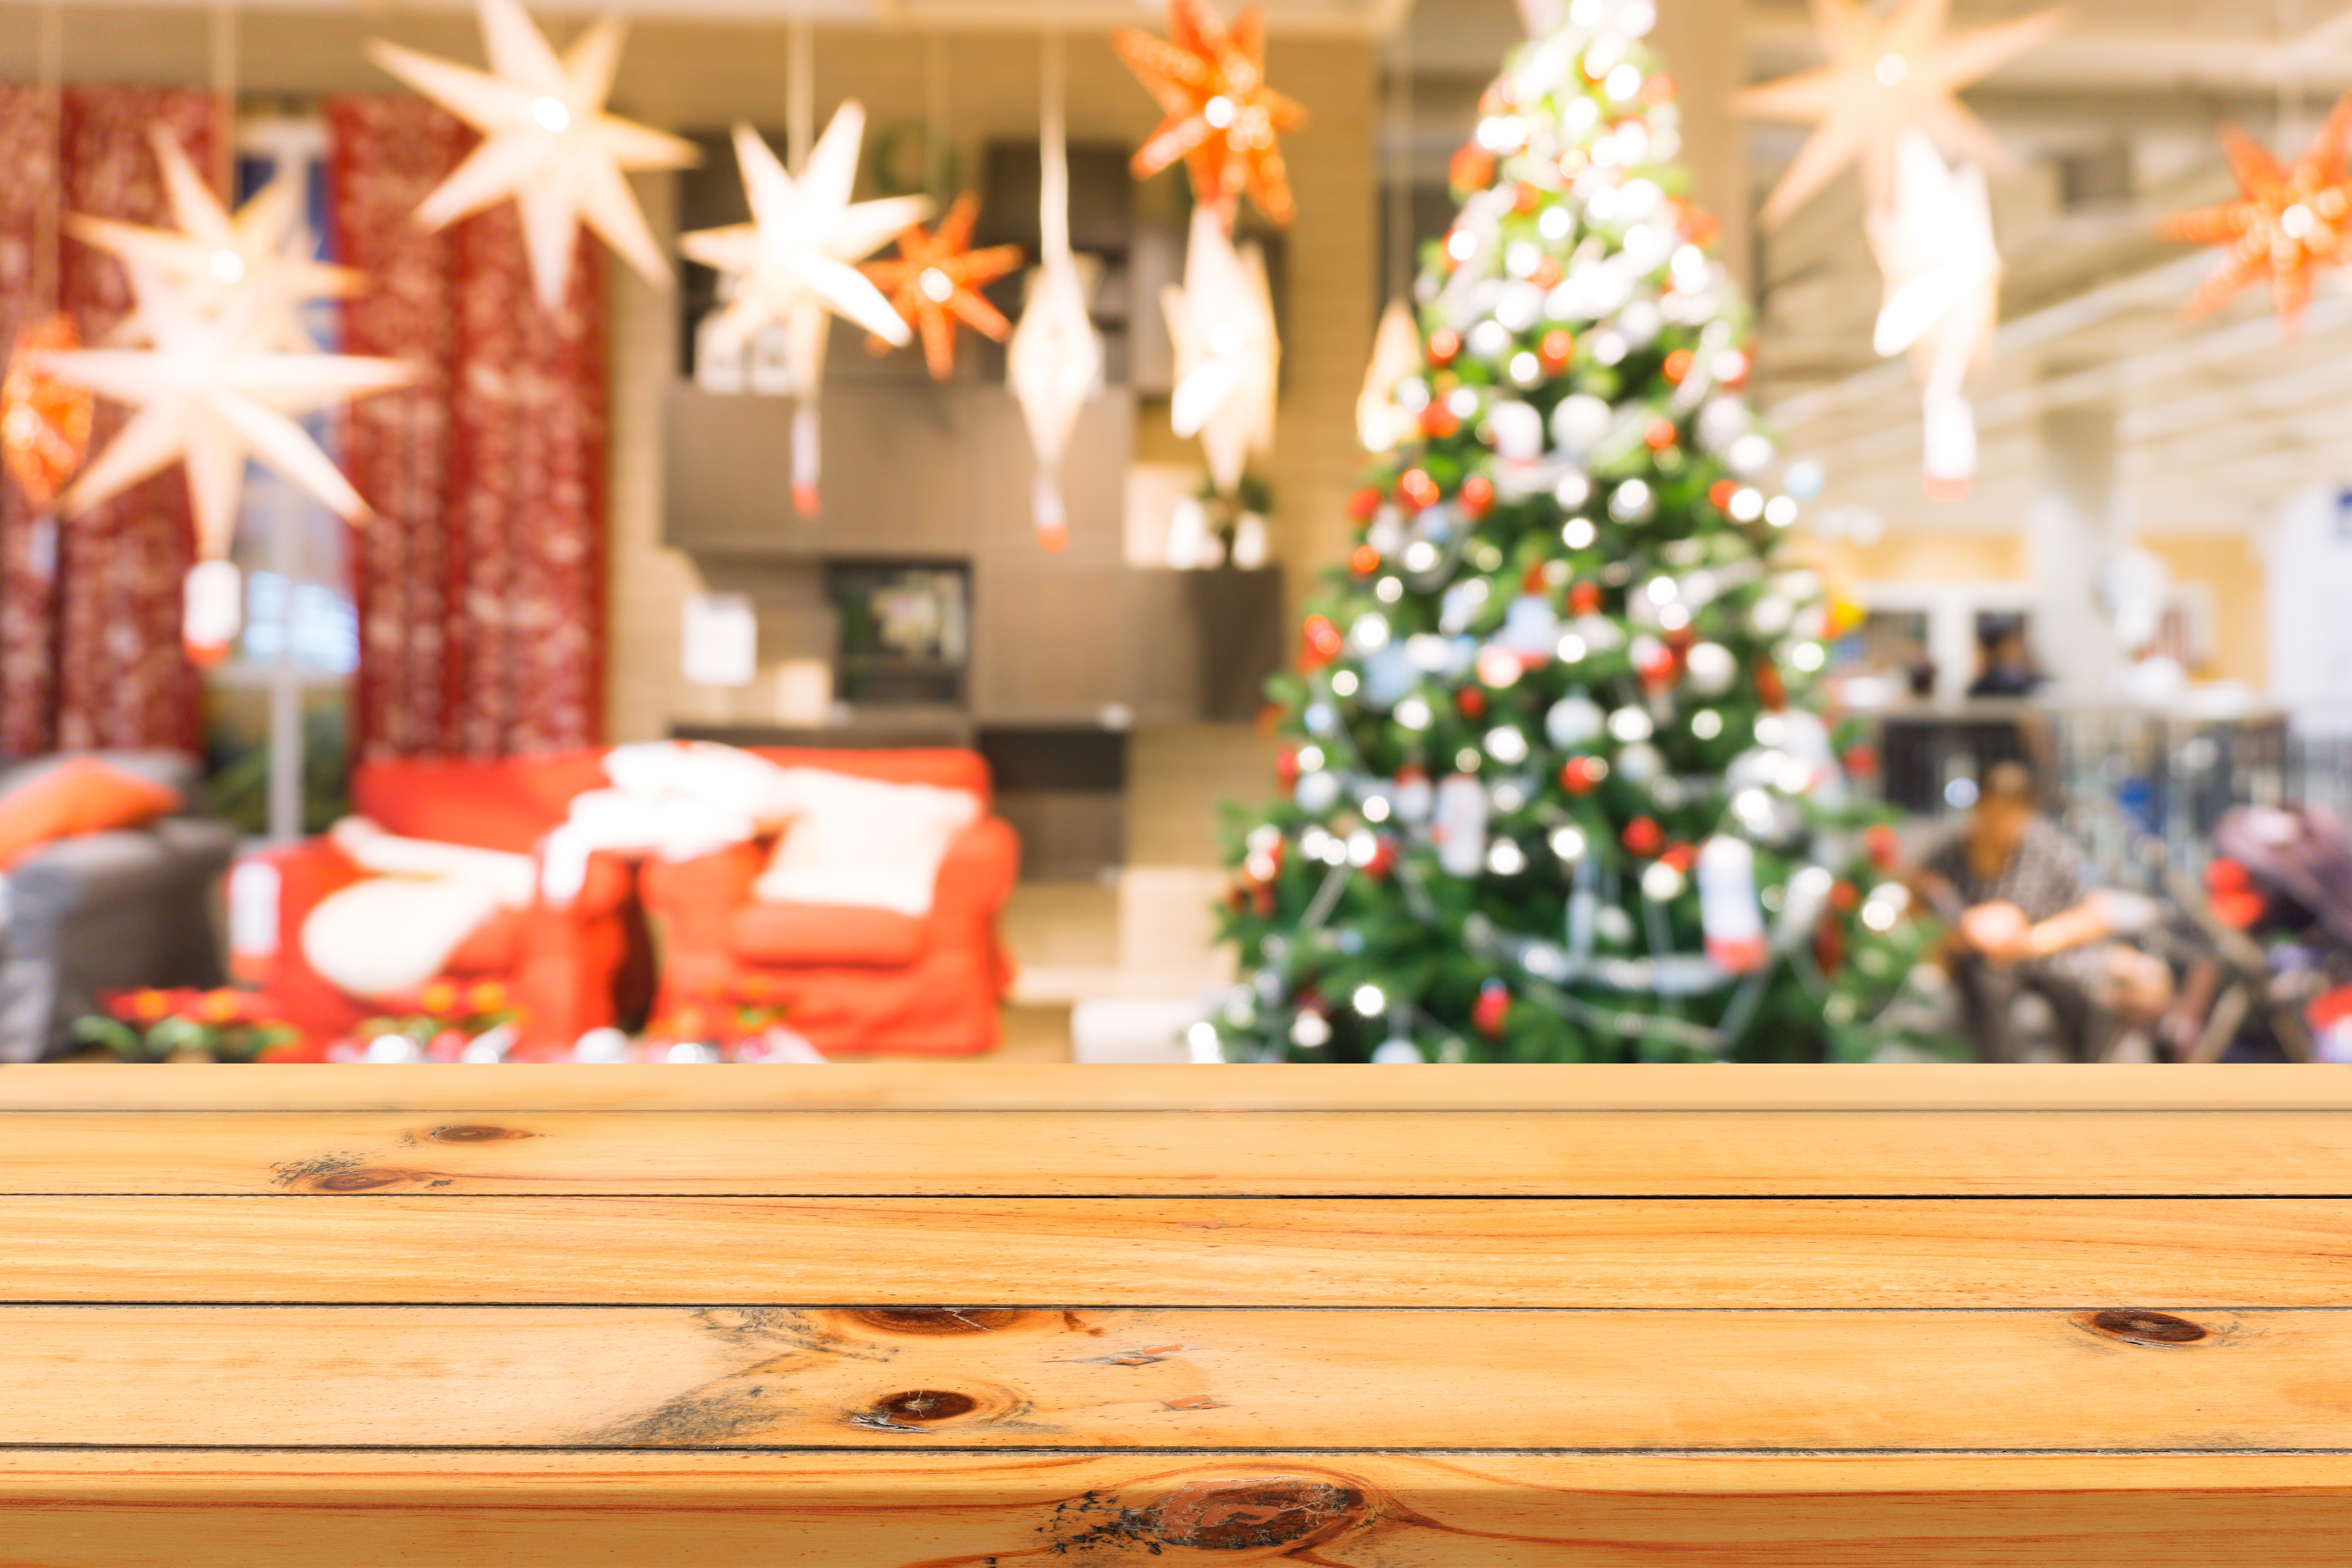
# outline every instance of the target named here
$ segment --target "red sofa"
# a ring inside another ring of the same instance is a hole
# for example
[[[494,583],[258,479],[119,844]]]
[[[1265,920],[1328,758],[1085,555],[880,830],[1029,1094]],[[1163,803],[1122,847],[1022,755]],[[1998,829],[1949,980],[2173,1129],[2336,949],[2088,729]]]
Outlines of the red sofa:
[[[615,857],[592,856],[583,893],[570,907],[501,911],[475,931],[451,956],[446,977],[464,982],[499,980],[521,1016],[516,1054],[524,1058],[562,1054],[585,1031],[642,1012],[652,987],[652,955],[634,895],[634,867]],[[565,818],[572,796],[606,784],[600,749],[497,760],[420,759],[362,763],[353,770],[353,810],[398,836],[525,854]],[[299,1028],[316,1048],[383,1009],[347,994],[316,973],[304,960],[299,941],[303,922],[322,898],[366,875],[323,837],[251,858],[276,874],[275,912],[256,917],[234,889],[232,926],[246,928],[235,944],[238,976],[264,990],[278,1016]]]
[[[965,790],[979,797],[983,814],[956,835],[939,869],[932,909],[920,918],[877,909],[760,901],[752,891],[773,845],[743,845],[684,863],[645,862],[639,889],[663,952],[656,1017],[673,1018],[751,1003],[779,1003],[787,1026],[827,1054],[964,1055],[991,1050],[998,1040],[997,1004],[1010,984],[1013,968],[997,932],[997,915],[1018,875],[1019,841],[1007,823],[986,813],[992,792],[987,763],[975,752],[954,750],[834,751],[758,748],[758,754],[784,765],[824,769],[870,779]]]

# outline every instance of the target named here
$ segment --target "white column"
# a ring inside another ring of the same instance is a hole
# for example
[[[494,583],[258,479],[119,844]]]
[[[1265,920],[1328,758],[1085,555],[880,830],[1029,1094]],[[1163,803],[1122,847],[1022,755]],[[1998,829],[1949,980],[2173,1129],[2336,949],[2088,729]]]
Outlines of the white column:
[[[2119,658],[2109,621],[2095,596],[2094,574],[2124,541],[2116,494],[2116,414],[2112,406],[2090,405],[2051,412],[2042,420],[2042,484],[2027,517],[2029,571],[2033,592],[2031,637],[2035,660],[2059,693],[2076,698],[2104,695]]]
[[[1683,146],[1680,157],[1692,169],[1692,199],[1723,225],[1718,254],[1745,288],[1750,281],[1749,216],[1752,205],[1745,123],[1729,112],[1729,95],[1748,82],[1745,48],[1748,0],[1657,0],[1657,22],[1650,40],[1664,58],[1665,70],[1676,84]]]

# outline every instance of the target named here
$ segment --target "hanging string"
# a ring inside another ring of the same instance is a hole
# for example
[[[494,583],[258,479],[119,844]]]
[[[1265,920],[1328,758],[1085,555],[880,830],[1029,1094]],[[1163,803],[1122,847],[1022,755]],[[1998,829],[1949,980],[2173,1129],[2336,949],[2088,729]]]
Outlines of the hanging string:
[[[62,225],[66,168],[65,106],[62,82],[63,29],[62,0],[45,0],[40,12],[38,45],[38,99],[51,117],[52,142],[51,172],[37,218],[31,309],[26,321],[36,323],[47,321],[61,309]]]
[[[1067,174],[1065,121],[1064,43],[1060,30],[1049,26],[1043,36],[1041,73],[1041,250],[1044,260],[1067,257],[1069,250]]]
[[[789,58],[786,87],[787,138],[787,163],[796,177],[801,172],[814,144],[814,23],[805,16],[793,18],[789,30]]]
[[[238,63],[233,0],[216,0],[211,11],[210,37],[212,85],[217,102],[217,135],[215,162],[215,185],[224,202],[234,206],[236,200],[237,110],[236,79]]]
[[[950,124],[950,81],[947,37],[943,30],[934,27],[926,37],[927,98],[923,180],[924,191],[943,208],[953,198]]]

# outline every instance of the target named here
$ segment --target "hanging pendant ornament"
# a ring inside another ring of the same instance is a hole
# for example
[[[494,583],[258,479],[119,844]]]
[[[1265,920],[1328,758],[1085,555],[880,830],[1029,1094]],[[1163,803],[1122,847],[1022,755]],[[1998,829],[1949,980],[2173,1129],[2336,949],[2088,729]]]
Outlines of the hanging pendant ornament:
[[[1006,378],[1028,427],[1035,459],[1031,508],[1041,547],[1060,551],[1068,542],[1067,517],[1060,483],[1061,466],[1082,407],[1101,390],[1104,349],[1088,310],[1093,258],[1084,272],[1069,244],[1067,163],[1064,120],[1061,39],[1050,34],[1045,47],[1041,137],[1041,264],[1031,279],[1022,317],[1009,342]]]
[[[377,65],[483,133],[485,139],[418,207],[415,219],[430,232],[511,197],[518,205],[536,296],[551,312],[562,304],[578,225],[585,224],[648,281],[667,287],[672,272],[623,175],[625,170],[684,168],[699,163],[699,153],[689,142],[603,112],[618,64],[625,26],[616,16],[601,19],[559,58],[517,0],[477,0],[490,71],[486,73],[373,39],[367,50]]]
[[[969,247],[980,205],[976,193],[961,195],[934,233],[910,225],[898,238],[898,258],[865,264],[860,270],[887,295],[899,316],[920,334],[930,375],[944,382],[953,374],[957,323],[961,321],[1000,343],[1010,335],[1011,324],[978,290],[1017,269],[1023,259],[1019,246],[1005,245],[973,251]],[[870,350],[886,353],[889,341],[876,335],[867,342]]]
[[[1174,349],[1176,382],[1171,399],[1171,428],[1180,438],[1200,437],[1213,480],[1220,495],[1234,494],[1249,455],[1272,451],[1280,352],[1263,252],[1254,241],[1235,249],[1223,224],[1209,208],[1200,205],[1192,212],[1183,285],[1163,289],[1162,302]]]
[[[1993,233],[1983,171],[1971,166],[1954,173],[1923,133],[1908,131],[1898,142],[1892,206],[1866,219],[1869,238],[1887,283],[1885,301],[1876,321],[1874,345],[1885,357],[1908,353],[1923,376],[1923,477],[1929,496],[1954,501],[1966,495],[1977,468],[1976,426],[1964,388],[1969,369],[1989,357],[2002,268]]]
[[[1231,228],[1244,193],[1276,226],[1288,226],[1297,214],[1276,133],[1304,126],[1307,117],[1303,107],[1266,86],[1263,68],[1265,27],[1259,5],[1250,4],[1229,31],[1210,0],[1170,0],[1170,40],[1126,28],[1114,35],[1113,47],[1160,103],[1166,118],[1130,162],[1136,179],[1149,178],[1182,159],[1188,166],[1197,201]]]
[[[223,300],[205,285],[168,281],[140,254],[124,255],[135,310],[126,331],[149,348],[41,350],[25,356],[31,370],[133,408],[132,416],[58,500],[62,516],[76,518],[178,460],[186,468],[195,522],[198,563],[187,584],[191,648],[200,657],[217,656],[236,628],[235,571],[226,562],[249,459],[259,462],[352,522],[366,518],[368,506],[296,418],[412,381],[410,367],[393,360],[287,351],[279,340],[310,280],[309,237],[297,232],[280,258],[248,271]]]
[[[2192,318],[2210,313],[2247,287],[2267,277],[2284,338],[2293,339],[2312,290],[2314,274],[2319,268],[2344,266],[2352,239],[2352,181],[2347,181],[2347,138],[2352,135],[2352,93],[2339,100],[2301,159],[2290,169],[2234,125],[2221,131],[2222,144],[2242,194],[2240,200],[2178,215],[2159,223],[2159,232],[2175,240],[2231,247],[2221,268],[2188,299],[2183,314]]]
[[[1397,386],[1422,368],[1425,358],[1413,312],[1403,300],[1391,300],[1384,310],[1377,330],[1373,350],[1357,405],[1357,425],[1360,442],[1367,452],[1378,455],[1402,444],[1420,434],[1419,414],[1404,409],[1395,398]]]
[[[1895,142],[1906,129],[1922,130],[1948,156],[2000,171],[2012,163],[1996,137],[1957,99],[1956,92],[2048,37],[2060,23],[2059,10],[2044,11],[1952,37],[1943,31],[1950,0],[1902,0],[1891,13],[1878,16],[1861,0],[1811,0],[1828,64],[1820,68],[1741,90],[1731,99],[1734,112],[1755,119],[1812,124],[1814,129],[1758,215],[1764,226],[1775,227],[1819,191],[1849,163],[1860,160],[1867,211],[1883,211],[1890,200]]]
[[[852,264],[931,211],[928,197],[911,196],[851,203],[865,122],[863,106],[854,100],[842,104],[796,175],[789,174],[757,132],[740,121],[734,128],[734,145],[753,222],[680,236],[682,253],[720,272],[732,297],[705,325],[701,352],[724,359],[742,353],[754,334],[772,321],[782,326],[785,341],[785,388],[796,400],[793,446],[793,502],[799,516],[813,517],[819,510],[816,412],[824,376],[830,313],[855,322],[892,345],[911,342],[911,331],[889,300]]]
[[[94,402],[89,391],[61,381],[36,366],[34,355],[75,350],[79,342],[69,318],[58,313],[20,333],[0,387],[0,458],[25,495],[33,515],[44,514],[85,458],[91,433]]]

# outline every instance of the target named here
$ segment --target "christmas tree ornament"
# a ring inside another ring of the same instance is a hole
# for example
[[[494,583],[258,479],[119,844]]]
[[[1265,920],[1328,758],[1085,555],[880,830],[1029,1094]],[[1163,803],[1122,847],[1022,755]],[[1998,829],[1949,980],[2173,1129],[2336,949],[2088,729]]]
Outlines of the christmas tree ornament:
[[[1041,264],[1031,279],[1023,315],[1009,342],[1006,381],[1023,412],[1035,459],[1032,498],[1033,519],[1042,548],[1058,552],[1067,542],[1068,524],[1060,482],[1061,465],[1081,410],[1103,385],[1103,346],[1089,310],[1093,272],[1082,269],[1070,249],[1062,52],[1060,36],[1049,33],[1045,45],[1041,125]]]
[[[908,326],[880,291],[850,263],[868,255],[931,210],[928,197],[898,197],[862,203],[851,202],[865,124],[863,107],[853,100],[841,105],[796,175],[791,174],[755,130],[739,121],[732,141],[753,221],[680,236],[682,254],[721,273],[728,300],[705,325],[704,351],[721,362],[741,353],[756,332],[773,322],[784,331],[784,387],[795,399],[793,455],[793,502],[800,516],[814,516],[820,508],[817,418],[831,315],[840,315],[896,345],[912,341]]]
[[[980,205],[976,192],[961,196],[934,233],[914,224],[898,236],[897,258],[863,264],[860,269],[887,296],[902,320],[920,335],[929,374],[937,381],[950,380],[953,373],[957,323],[961,321],[1000,343],[1009,338],[1012,325],[979,290],[1021,266],[1020,247],[1008,245],[971,250],[971,240]],[[877,336],[869,339],[869,350],[887,351],[890,340]]]
[[[1969,368],[1989,357],[2003,264],[1995,245],[1984,174],[1976,167],[1953,172],[1924,134],[1908,131],[1897,142],[1893,199],[1888,209],[1867,219],[1869,238],[1885,279],[1887,292],[1874,328],[1874,347],[1884,357],[1909,353],[1925,383],[1923,474],[1930,495],[1943,500],[1964,497],[1976,469],[1976,425],[1963,389]]]
[[[625,39],[625,24],[612,16],[594,24],[560,58],[517,0],[476,0],[490,71],[479,71],[373,39],[368,54],[379,66],[484,134],[484,140],[417,209],[416,220],[430,232],[511,197],[518,205],[537,299],[551,311],[562,306],[578,226],[583,222],[646,280],[667,287],[673,275],[625,178],[625,171],[687,168],[699,161],[692,142],[604,112]]]
[[[1460,773],[1449,774],[1436,785],[1430,828],[1441,868],[1454,877],[1475,877],[1485,865],[1490,803],[1487,790],[1473,776]]]
[[[1254,0],[1229,30],[1210,0],[1170,0],[1170,39],[1163,40],[1129,27],[1113,35],[1113,47],[1160,104],[1166,117],[1130,161],[1135,178],[1146,179],[1181,160],[1188,165],[1196,201],[1230,230],[1244,193],[1276,226],[1288,226],[1297,213],[1276,134],[1306,124],[1306,110],[1268,86],[1264,74],[1265,20]]]
[[[1391,1037],[1382,1042],[1373,1052],[1370,1060],[1377,1065],[1417,1065],[1424,1063],[1426,1059],[1420,1047],[1408,1038]]]
[[[36,368],[35,355],[72,351],[79,346],[70,318],[60,313],[37,322],[19,334],[0,385],[0,459],[25,496],[33,515],[43,515],[84,460],[91,434],[94,406],[90,393]]]
[[[61,515],[75,519],[176,461],[184,464],[194,516],[198,561],[185,596],[192,652],[216,658],[236,629],[235,569],[226,563],[249,460],[258,462],[353,523],[368,516],[367,505],[297,419],[413,380],[409,366],[386,359],[286,351],[281,331],[309,276],[290,260],[308,243],[292,236],[285,264],[252,269],[225,300],[208,289],[172,284],[140,256],[124,259],[135,306],[125,333],[146,348],[35,349],[23,357],[29,372],[132,408],[131,417],[57,500]]]
[[[1471,1014],[1472,1026],[1491,1039],[1502,1037],[1510,1011],[1511,996],[1507,986],[1500,980],[1489,979],[1482,983]]]
[[[1727,647],[1714,642],[1700,642],[1692,646],[1683,657],[1684,676],[1696,693],[1703,697],[1719,697],[1729,691],[1736,682],[1738,672],[1738,659]]]
[[[1191,221],[1184,282],[1163,290],[1162,304],[1174,350],[1176,381],[1171,403],[1171,428],[1181,439],[1199,436],[1218,493],[1234,494],[1249,456],[1272,452],[1280,349],[1262,249],[1253,241],[1236,250],[1223,226],[1207,207],[1196,207]]]
[[[1402,300],[1393,300],[1385,308],[1375,335],[1374,347],[1357,405],[1357,426],[1360,442],[1368,453],[1382,454],[1412,439],[1419,431],[1419,409],[1426,405],[1426,388],[1414,382],[1422,394],[1421,404],[1409,409],[1398,396],[1401,386],[1415,376],[1424,362],[1414,313]]]
[[[1827,64],[1820,68],[1733,94],[1733,111],[1751,118],[1813,125],[1813,131],[1758,214],[1760,224],[1775,228],[1850,163],[1860,161],[1867,211],[1881,211],[1890,200],[1895,142],[1906,130],[1921,130],[1948,156],[2000,171],[2011,163],[2001,144],[1958,99],[1958,90],[2032,48],[2055,32],[2062,13],[2053,8],[1955,37],[1945,34],[1949,0],[1902,0],[1883,15],[1860,0],[1811,0]]]
[[[1732,973],[1747,973],[1763,967],[1769,956],[1756,886],[1753,850],[1746,841],[1721,834],[1707,838],[1695,863],[1706,956]]]
[[[2347,179],[2347,141],[2352,134],[2352,93],[2340,100],[2301,158],[2289,170],[2241,129],[2224,126],[2221,143],[2242,194],[2240,200],[2178,215],[2160,222],[2159,231],[2177,241],[2230,247],[2222,265],[2186,302],[2183,313],[2192,318],[2208,314],[2252,283],[2267,279],[2284,337],[2293,338],[2319,268],[2343,267],[2352,232],[2352,179]]]
[[[1545,717],[1545,733],[1553,746],[1563,751],[1571,751],[1588,744],[1602,732],[1607,719],[1601,709],[1589,696],[1578,691],[1562,698],[1551,706]]]

